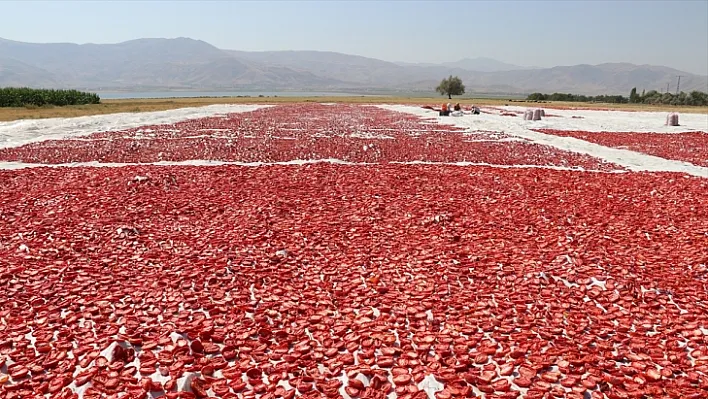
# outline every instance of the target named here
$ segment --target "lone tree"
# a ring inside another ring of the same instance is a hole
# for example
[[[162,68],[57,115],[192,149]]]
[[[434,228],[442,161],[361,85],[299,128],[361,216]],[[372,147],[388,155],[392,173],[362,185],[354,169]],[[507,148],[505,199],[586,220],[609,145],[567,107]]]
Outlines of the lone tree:
[[[449,78],[443,79],[439,85],[435,90],[442,95],[448,95],[448,98],[451,99],[453,95],[463,95],[465,92],[465,87],[460,78],[459,77],[450,75]]]

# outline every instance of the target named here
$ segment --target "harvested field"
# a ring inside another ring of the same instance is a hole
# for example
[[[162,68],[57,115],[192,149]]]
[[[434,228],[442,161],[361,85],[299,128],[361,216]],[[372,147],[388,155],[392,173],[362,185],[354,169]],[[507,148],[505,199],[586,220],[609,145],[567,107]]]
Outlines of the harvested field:
[[[444,99],[424,97],[418,98],[413,97],[369,96],[338,97],[265,97],[261,98],[245,97],[198,97],[142,99],[102,100],[101,104],[57,107],[42,107],[34,109],[23,108],[0,108],[0,121],[29,120],[41,118],[61,118],[82,117],[92,115],[107,115],[119,113],[142,113],[159,111],[174,110],[213,105],[232,104],[251,104],[255,102],[274,105],[298,103],[385,104],[402,104],[421,105],[442,103]],[[529,107],[538,106],[550,109],[583,110],[597,110],[602,107],[608,110],[614,110],[634,112],[667,112],[667,106],[661,105],[637,104],[597,104],[570,102],[546,102],[537,104],[528,103]],[[474,104],[478,105],[501,106],[518,103],[503,99],[479,98],[460,98],[455,101],[465,105]],[[669,110],[689,114],[708,114],[708,107],[684,106],[671,106]]]
[[[655,137],[686,137],[659,125],[646,139],[664,152],[639,145],[626,150],[596,138],[604,132],[563,138],[559,132],[598,130],[603,116],[584,110],[583,119],[570,118],[576,111],[553,111],[558,116],[534,122],[503,115],[511,111],[488,109],[489,114],[444,118],[415,107],[355,105],[289,104],[270,107],[225,106],[165,113],[0,125],[0,201],[0,308],[0,398],[296,398],[705,398],[708,391],[708,167],[675,156],[668,141]],[[649,129],[646,115],[616,113],[617,125]],[[702,130],[701,118],[685,118],[683,129]]]

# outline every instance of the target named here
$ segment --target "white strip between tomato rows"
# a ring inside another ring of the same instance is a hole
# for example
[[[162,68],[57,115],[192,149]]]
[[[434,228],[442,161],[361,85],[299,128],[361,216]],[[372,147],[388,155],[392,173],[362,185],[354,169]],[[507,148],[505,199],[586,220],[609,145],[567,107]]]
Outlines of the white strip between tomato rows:
[[[686,162],[666,159],[633,151],[608,147],[571,137],[563,137],[536,132],[530,129],[549,128],[563,130],[587,130],[582,124],[583,119],[577,120],[566,118],[547,118],[541,121],[526,121],[518,117],[514,118],[506,116],[491,114],[481,114],[479,115],[465,115],[457,117],[437,117],[440,123],[473,130],[499,131],[512,136],[526,139],[538,144],[546,145],[563,150],[592,156],[624,167],[631,171],[664,172],[673,172],[684,173],[700,177],[708,178],[708,168],[699,166]],[[437,116],[437,112],[417,107],[401,105],[380,105],[382,109],[401,112],[426,118]],[[641,119],[641,116],[633,115],[638,113],[611,111],[616,114],[615,119],[623,117],[633,120]],[[643,129],[648,130],[666,130],[666,126],[657,123],[657,126]],[[704,117],[708,123],[708,115],[699,115],[697,119]],[[608,112],[596,111],[584,111],[588,113],[596,112],[605,114]],[[681,133],[687,131],[686,127],[682,127]],[[549,113],[558,111],[550,109]],[[637,131],[635,129],[623,131]]]
[[[531,126],[535,129],[553,128],[567,130],[580,130],[588,132],[608,132],[659,133],[672,134],[688,132],[708,132],[708,114],[681,113],[679,118],[680,126],[665,126],[666,117],[672,110],[668,107],[666,112],[641,112],[614,110],[609,111],[595,110],[581,110],[544,108],[542,103],[535,107],[511,106],[503,106],[490,108],[481,107],[483,111],[491,111],[502,110],[508,112],[521,112],[517,118],[503,117],[512,120],[516,119],[520,124]],[[523,111],[536,108],[544,109],[547,114],[554,115],[538,121],[523,121]]]

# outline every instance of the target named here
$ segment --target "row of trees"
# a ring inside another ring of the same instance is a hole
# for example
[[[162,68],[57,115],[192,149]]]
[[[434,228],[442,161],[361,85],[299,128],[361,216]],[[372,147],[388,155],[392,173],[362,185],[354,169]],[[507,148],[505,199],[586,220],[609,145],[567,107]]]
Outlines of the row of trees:
[[[551,94],[533,93],[527,97],[527,100],[536,101],[553,101],[576,102],[593,102],[616,103],[627,103],[628,99],[620,95],[610,96],[606,95],[596,96],[579,95],[567,93],[555,93]]]
[[[605,95],[593,96],[579,95],[567,93],[555,93],[551,94],[537,93],[530,94],[526,99],[530,101],[552,101],[575,102],[592,102],[625,104],[629,103],[640,104],[657,104],[691,106],[708,106],[708,93],[697,91],[691,91],[690,93],[680,92],[679,94],[665,93],[661,93],[655,90],[638,94],[636,88],[632,88],[629,97],[618,95]],[[454,95],[461,95],[465,93],[465,87],[460,78],[452,75],[442,80],[436,89],[437,92],[450,98]]]
[[[697,91],[693,91],[689,93],[681,92],[679,94],[665,93],[661,93],[655,90],[638,94],[636,88],[632,88],[629,97],[625,97],[620,95],[608,96],[609,95],[590,96],[561,93],[546,94],[540,93],[534,93],[528,96],[526,100],[535,101],[554,101],[577,102],[590,102],[613,103],[624,104],[628,103],[641,104],[657,104],[672,105],[695,106],[708,106],[708,93]]]
[[[660,104],[695,106],[708,106],[708,93],[697,91],[691,91],[690,93],[680,92],[679,94],[665,93],[661,93],[655,90],[652,90],[648,92],[642,91],[642,94],[637,94],[636,88],[633,88],[628,99],[629,103]]]
[[[0,107],[46,106],[47,105],[61,106],[74,105],[99,104],[101,99],[97,94],[72,90],[36,89],[22,87],[18,88],[9,87],[7,88],[0,88]]]

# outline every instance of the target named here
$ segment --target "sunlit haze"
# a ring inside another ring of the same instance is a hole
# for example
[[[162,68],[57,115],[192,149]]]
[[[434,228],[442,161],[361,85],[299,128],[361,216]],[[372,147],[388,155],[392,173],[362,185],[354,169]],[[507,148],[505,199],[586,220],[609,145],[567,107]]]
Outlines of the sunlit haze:
[[[310,50],[333,51],[401,62],[448,62],[464,58],[487,57],[516,65],[544,67],[612,62],[662,65],[701,75],[708,75],[708,1],[520,1],[449,1],[324,1],[310,2],[288,1],[275,2],[221,1],[75,1],[2,1],[3,22],[0,26],[0,38],[29,42],[113,43],[139,38],[184,37],[203,40],[220,48],[251,51],[270,50]]]

